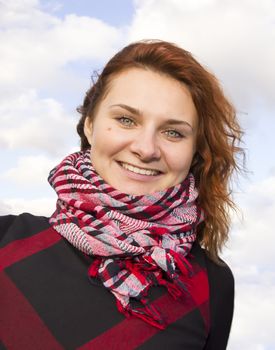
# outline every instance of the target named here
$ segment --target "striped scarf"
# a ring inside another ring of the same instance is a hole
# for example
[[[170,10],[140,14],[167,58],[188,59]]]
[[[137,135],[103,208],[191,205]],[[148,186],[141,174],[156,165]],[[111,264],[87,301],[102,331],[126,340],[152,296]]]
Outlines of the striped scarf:
[[[159,311],[150,304],[147,294],[151,286],[156,285],[165,286],[170,294],[176,298],[186,293],[186,286],[185,281],[190,273],[190,265],[186,258],[196,238],[196,227],[203,219],[203,213],[196,203],[197,192],[193,175],[190,173],[182,183],[162,191],[147,195],[136,196],[123,193],[113,188],[102,179],[96,172],[91,163],[90,156],[90,150],[83,152],[78,152],[70,155],[51,171],[48,179],[58,196],[56,210],[50,219],[51,225],[74,246],[86,254],[94,257],[93,262],[89,269],[89,276],[100,280],[106,288],[112,292],[116,299],[118,310],[126,315],[133,315],[161,329],[165,329],[165,322]]]

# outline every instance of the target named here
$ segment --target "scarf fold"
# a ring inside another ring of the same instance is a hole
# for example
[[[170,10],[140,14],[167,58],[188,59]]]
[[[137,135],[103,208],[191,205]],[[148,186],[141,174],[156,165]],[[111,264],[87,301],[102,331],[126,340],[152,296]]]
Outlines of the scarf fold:
[[[191,172],[182,183],[168,189],[151,194],[138,196],[125,194],[113,188],[102,179],[96,172],[91,163],[90,156],[90,150],[69,155],[56,167],[51,171],[48,179],[58,196],[56,210],[50,219],[51,226],[74,246],[86,254],[95,257],[88,271],[90,277],[99,279],[107,289],[111,291],[116,298],[118,310],[126,315],[132,315],[140,318],[154,326],[161,329],[165,329],[165,322],[160,312],[151,305],[147,297],[147,293],[151,286],[160,285],[165,286],[170,294],[175,298],[182,296],[187,290],[186,281],[191,272],[191,267],[186,258],[196,238],[196,227],[203,219],[204,214],[196,202],[198,194],[193,176]]]

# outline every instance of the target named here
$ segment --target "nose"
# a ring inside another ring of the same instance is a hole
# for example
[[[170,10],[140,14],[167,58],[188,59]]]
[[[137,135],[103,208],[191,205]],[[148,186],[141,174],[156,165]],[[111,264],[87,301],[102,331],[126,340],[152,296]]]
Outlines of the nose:
[[[131,152],[133,152],[138,158],[144,162],[149,162],[151,161],[160,159],[161,153],[160,148],[157,137],[153,131],[142,131],[136,135],[130,146]]]

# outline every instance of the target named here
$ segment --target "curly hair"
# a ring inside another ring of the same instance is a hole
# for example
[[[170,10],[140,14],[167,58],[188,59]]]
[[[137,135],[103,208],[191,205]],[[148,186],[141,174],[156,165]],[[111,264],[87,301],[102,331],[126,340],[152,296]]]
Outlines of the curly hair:
[[[218,255],[227,240],[230,226],[230,210],[237,208],[231,196],[230,180],[233,172],[241,170],[238,155],[244,155],[243,150],[240,146],[242,131],[236,117],[235,108],[225,96],[221,87],[215,76],[206,69],[187,51],[172,43],[158,40],[145,40],[128,45],[116,54],[106,65],[97,80],[87,92],[82,106],[78,107],[81,117],[77,126],[77,131],[81,138],[81,149],[85,150],[90,146],[84,134],[84,123],[86,118],[92,118],[96,113],[96,109],[107,94],[112,79],[116,75],[130,68],[144,68],[165,74],[185,84],[190,91],[197,113],[199,122],[196,149],[190,171],[194,174],[199,194],[198,200],[199,204],[204,210],[206,214],[206,219],[198,228],[198,239],[213,260],[218,262]]]

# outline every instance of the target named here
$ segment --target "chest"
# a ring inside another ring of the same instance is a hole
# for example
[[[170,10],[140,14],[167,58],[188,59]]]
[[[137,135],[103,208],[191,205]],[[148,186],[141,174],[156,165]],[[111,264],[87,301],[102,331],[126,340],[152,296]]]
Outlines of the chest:
[[[114,296],[104,288],[91,283],[88,277],[87,270],[90,262],[65,241],[61,240],[56,244],[42,251],[21,260],[5,269],[1,276],[1,296],[0,300],[1,318],[6,330],[5,337],[10,337],[10,341],[15,349],[27,348],[31,350],[39,348],[44,349],[123,349],[127,350],[138,349],[180,349],[197,350],[202,349],[206,340],[209,316],[208,285],[207,275],[203,269],[195,269],[189,285],[189,295],[179,300],[175,300],[162,288],[153,288],[150,297],[155,306],[161,311],[168,325],[166,329],[161,331],[136,318],[125,318],[117,309]],[[21,326],[11,328],[8,324]]]

